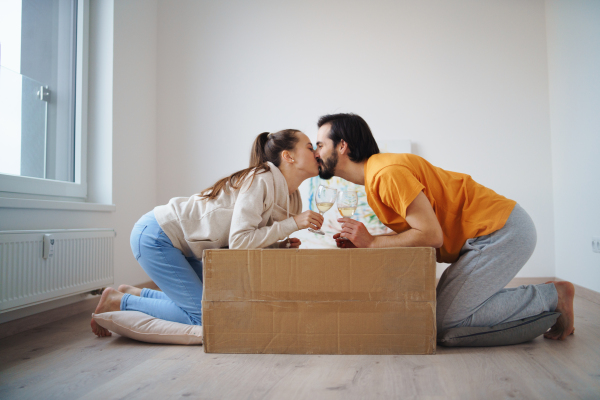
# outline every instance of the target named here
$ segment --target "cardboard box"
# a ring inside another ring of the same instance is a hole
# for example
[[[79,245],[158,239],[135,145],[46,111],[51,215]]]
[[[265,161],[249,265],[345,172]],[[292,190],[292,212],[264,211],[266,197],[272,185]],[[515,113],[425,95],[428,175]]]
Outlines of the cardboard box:
[[[349,354],[436,354],[435,252],[433,248],[389,248],[385,249],[307,249],[205,250],[203,261],[203,331],[205,352],[212,353]]]

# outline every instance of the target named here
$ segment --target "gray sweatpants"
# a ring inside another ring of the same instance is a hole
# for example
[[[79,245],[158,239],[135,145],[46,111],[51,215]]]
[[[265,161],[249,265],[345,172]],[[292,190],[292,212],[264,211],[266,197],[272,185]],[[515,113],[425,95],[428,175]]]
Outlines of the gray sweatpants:
[[[537,239],[536,230],[533,222],[525,210],[517,204],[503,228],[488,235],[468,239],[461,250],[459,259],[448,267],[441,277],[437,287],[437,323],[438,333],[450,328],[472,326],[484,327],[534,316],[546,311],[554,311],[559,300],[554,284],[524,285],[517,288],[505,289],[506,285],[510,282],[524,265],[533,253]]]

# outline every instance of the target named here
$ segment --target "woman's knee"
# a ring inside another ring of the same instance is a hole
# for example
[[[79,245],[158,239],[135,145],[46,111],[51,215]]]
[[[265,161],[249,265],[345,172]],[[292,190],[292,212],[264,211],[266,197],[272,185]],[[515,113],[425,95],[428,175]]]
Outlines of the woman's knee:
[[[194,325],[201,326],[202,324],[202,315],[201,313],[198,315],[190,315],[188,314],[190,318],[190,325]]]

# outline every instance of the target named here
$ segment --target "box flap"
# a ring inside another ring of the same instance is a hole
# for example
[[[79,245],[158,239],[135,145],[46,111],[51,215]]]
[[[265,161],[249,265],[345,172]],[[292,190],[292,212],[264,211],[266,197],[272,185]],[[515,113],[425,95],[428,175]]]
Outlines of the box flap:
[[[356,249],[264,249],[242,250],[219,249],[205,250],[203,261],[204,300],[213,301],[270,300],[287,301],[334,301],[338,300],[353,301],[435,301],[435,249],[427,247],[414,248]]]
[[[203,301],[203,322],[205,351],[211,353],[270,353],[293,354],[434,354],[436,346],[435,302],[412,302],[330,301],[326,302],[306,301],[239,301],[215,302]]]

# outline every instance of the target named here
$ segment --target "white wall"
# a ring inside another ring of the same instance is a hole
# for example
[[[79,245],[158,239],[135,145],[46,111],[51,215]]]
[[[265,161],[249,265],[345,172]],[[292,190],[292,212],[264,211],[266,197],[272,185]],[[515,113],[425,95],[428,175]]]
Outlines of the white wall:
[[[191,195],[212,184],[218,178],[247,165],[251,142],[258,133],[291,127],[300,129],[315,139],[317,117],[328,112],[355,112],[367,119],[377,139],[404,138],[414,141],[414,152],[442,168],[471,174],[475,180],[520,203],[530,213],[538,229],[538,244],[535,254],[518,276],[554,276],[554,237],[545,16],[544,1],[340,1],[240,1],[212,2],[160,0],[158,6],[158,203],[165,203],[170,197]]]
[[[113,202],[116,206],[116,213],[97,212],[9,209],[0,208],[0,230],[94,228],[114,228],[118,234],[115,240],[115,285],[124,283],[139,284],[150,280],[132,255],[129,243],[130,231],[137,219],[156,205],[156,59],[157,1],[141,0],[129,1],[92,0],[90,16],[90,75],[88,128],[90,154],[89,161],[90,197],[92,201]],[[65,300],[3,314],[2,321],[20,317],[82,299],[80,295]]]
[[[556,268],[558,277],[600,292],[600,254],[592,252],[591,241],[593,236],[600,236],[600,100],[600,1],[569,0],[569,1],[546,1],[550,103],[555,218]]]
[[[157,181],[156,168],[156,98],[157,20],[157,2],[153,0],[120,0],[115,2],[114,73],[113,94],[113,201],[117,208],[114,222],[120,225],[118,244],[122,259],[117,261],[115,268],[116,273],[115,282],[119,283],[134,282],[139,283],[149,281],[148,277],[136,261],[131,251],[129,240],[132,227],[141,216],[156,206]]]
[[[521,203],[531,213],[538,230],[538,248],[520,276],[557,276],[600,291],[599,261],[588,245],[592,235],[600,235],[599,186],[591,172],[599,170],[598,72],[600,65],[598,47],[598,3],[540,1],[401,1],[213,2],[153,0],[92,0],[93,20],[100,35],[91,44],[90,133],[90,196],[93,201],[113,202],[118,207],[115,213],[0,209],[0,230],[107,227],[116,229],[115,283],[142,283],[149,279],[130,254],[129,239],[130,228],[143,213],[175,196],[186,196],[201,190],[225,174],[246,166],[251,142],[259,132],[295,127],[315,138],[317,118],[324,113],[353,111],[365,117],[378,139],[411,138],[414,152],[446,169],[469,173],[479,182]]]

